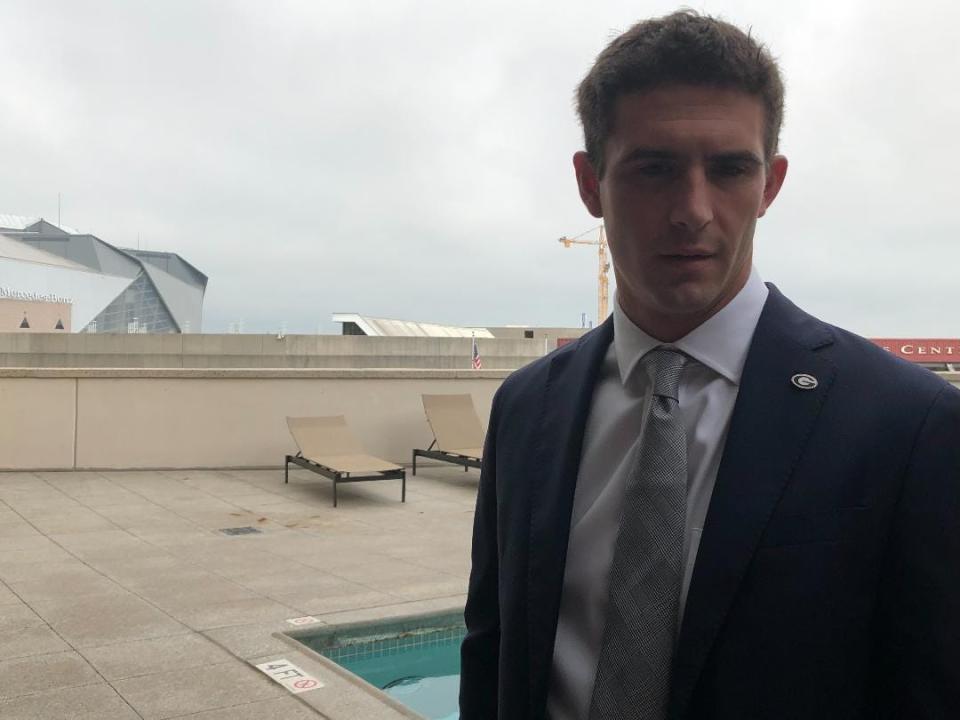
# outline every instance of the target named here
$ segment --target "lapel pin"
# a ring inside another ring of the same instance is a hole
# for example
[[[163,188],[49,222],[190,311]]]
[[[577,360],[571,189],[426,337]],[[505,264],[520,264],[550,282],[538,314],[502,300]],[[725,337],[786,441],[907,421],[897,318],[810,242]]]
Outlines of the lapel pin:
[[[800,390],[814,390],[818,385],[818,380],[811,375],[804,373],[799,373],[791,376],[791,383]]]

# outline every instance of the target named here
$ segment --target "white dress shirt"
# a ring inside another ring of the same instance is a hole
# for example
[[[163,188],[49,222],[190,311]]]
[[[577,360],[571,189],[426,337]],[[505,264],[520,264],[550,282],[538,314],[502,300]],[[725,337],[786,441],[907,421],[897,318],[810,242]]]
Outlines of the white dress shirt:
[[[638,362],[649,351],[662,344],[635,326],[614,302],[614,338],[604,360],[594,393],[584,436],[574,499],[547,708],[550,720],[587,720],[605,621],[611,569],[628,475],[632,468],[653,382]],[[716,478],[747,352],[769,291],[753,268],[746,284],[728,305],[683,338],[671,344],[691,357],[681,376],[678,401],[687,436],[688,485],[685,542],[685,571],[681,595],[681,619],[700,538]]]

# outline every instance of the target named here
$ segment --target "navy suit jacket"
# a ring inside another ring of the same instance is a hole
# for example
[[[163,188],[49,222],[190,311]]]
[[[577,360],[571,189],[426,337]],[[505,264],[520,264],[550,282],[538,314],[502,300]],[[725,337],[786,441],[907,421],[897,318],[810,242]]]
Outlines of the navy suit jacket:
[[[695,565],[673,667],[669,718],[676,720],[960,718],[960,392],[925,369],[913,367],[868,342],[801,312],[772,286],[749,351]],[[574,493],[584,429],[599,368],[614,334],[610,320],[581,339],[509,376],[493,399],[474,525],[473,563],[465,615],[468,632],[462,647],[461,716],[464,720],[544,718]],[[815,390],[797,389],[790,379],[801,372],[819,380]]]

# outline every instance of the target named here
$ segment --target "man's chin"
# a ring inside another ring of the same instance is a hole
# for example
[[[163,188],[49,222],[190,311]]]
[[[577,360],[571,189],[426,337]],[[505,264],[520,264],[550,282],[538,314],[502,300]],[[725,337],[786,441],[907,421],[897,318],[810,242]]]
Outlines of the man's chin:
[[[661,296],[659,305],[662,313],[666,316],[674,316],[680,318],[694,318],[700,316],[709,316],[712,312],[712,308],[717,305],[718,298],[716,293],[702,287],[685,287],[676,289]]]

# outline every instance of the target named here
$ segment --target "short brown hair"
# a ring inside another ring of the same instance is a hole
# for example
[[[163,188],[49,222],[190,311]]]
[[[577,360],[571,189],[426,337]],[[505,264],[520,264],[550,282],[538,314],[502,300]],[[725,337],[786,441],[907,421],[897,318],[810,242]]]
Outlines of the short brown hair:
[[[578,113],[583,126],[586,151],[598,175],[602,175],[605,142],[612,129],[616,101],[622,95],[676,84],[713,86],[741,90],[760,99],[765,107],[764,151],[768,161],[777,151],[784,106],[784,87],[778,65],[766,47],[732,24],[691,10],[682,10],[663,17],[640,22],[613,40],[598,56],[593,66],[578,87],[576,100]]]

